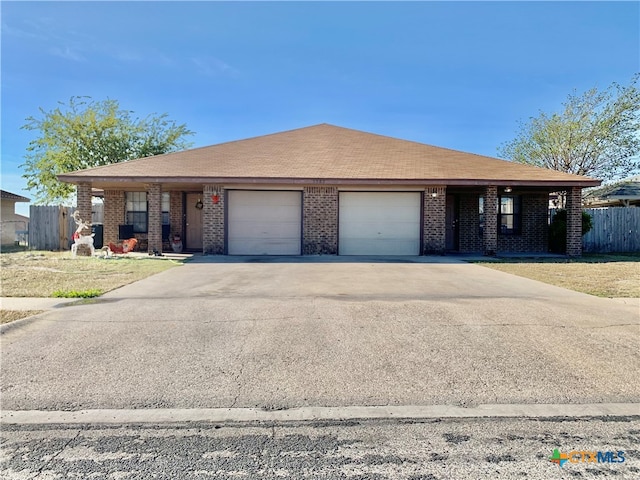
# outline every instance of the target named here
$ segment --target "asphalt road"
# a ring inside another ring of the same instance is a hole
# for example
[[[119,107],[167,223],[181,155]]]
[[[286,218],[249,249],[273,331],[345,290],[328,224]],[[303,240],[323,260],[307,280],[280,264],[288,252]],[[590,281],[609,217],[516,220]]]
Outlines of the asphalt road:
[[[636,479],[640,477],[640,417],[622,418],[557,419],[448,419],[391,421],[387,420],[258,424],[219,424],[203,423],[148,425],[129,425],[3,426],[2,435],[0,477],[7,480],[75,478],[136,479],[179,479],[230,478],[265,479],[287,478],[298,479],[404,480],[485,479],[526,479],[530,480],[607,478]],[[589,462],[589,455],[573,454],[574,463],[566,462],[562,467],[550,461],[554,448],[567,455],[573,451],[616,451],[616,463]]]
[[[463,405],[514,403],[571,403],[640,402],[639,306],[585,295],[443,257],[414,259],[409,263],[352,261],[343,258],[313,262],[303,260],[204,258],[109,293],[94,303],[58,308],[2,335],[2,409],[7,410],[65,410],[107,408],[136,408],[253,407],[273,409],[309,406],[384,405]]]

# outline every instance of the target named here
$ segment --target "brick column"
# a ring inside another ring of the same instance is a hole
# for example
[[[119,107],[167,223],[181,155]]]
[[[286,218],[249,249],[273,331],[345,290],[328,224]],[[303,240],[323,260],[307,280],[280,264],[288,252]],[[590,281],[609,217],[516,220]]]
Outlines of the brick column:
[[[224,237],[225,233],[224,228],[224,209],[225,199],[224,190],[221,185],[205,185],[203,191],[203,249],[204,253],[215,254],[224,254]]]
[[[423,202],[424,212],[423,222],[424,254],[442,254],[445,252],[446,216],[446,186],[438,186],[436,187],[429,187],[425,189]]]
[[[483,239],[484,255],[492,256],[497,253],[497,245],[498,227],[497,223],[498,217],[498,209],[497,186],[487,186],[485,191],[484,202],[484,220]]]
[[[336,255],[338,251],[338,191],[336,187],[314,186],[306,186],[303,191],[303,254],[307,255],[314,254],[327,254]]]
[[[162,253],[162,193],[161,184],[157,183],[151,183],[147,189],[148,217],[148,252],[153,253],[155,251]]]
[[[119,240],[119,225],[125,224],[126,209],[125,192],[118,190],[104,190],[104,202],[103,241],[104,245],[108,245],[110,241],[116,244]]]
[[[170,196],[170,223],[171,227],[170,232],[172,236],[177,234],[184,238],[183,231],[183,221],[184,217],[183,208],[183,193],[178,191],[171,191]]]
[[[566,203],[567,219],[566,244],[566,254],[569,256],[582,256],[582,198],[581,187],[570,187],[567,191]]]
[[[89,182],[80,182],[77,186],[77,209],[80,219],[90,223],[92,219],[92,184]],[[77,250],[77,255],[82,256],[90,256],[90,249],[85,245],[80,245]],[[84,235],[91,235],[91,228],[85,228],[81,233]]]

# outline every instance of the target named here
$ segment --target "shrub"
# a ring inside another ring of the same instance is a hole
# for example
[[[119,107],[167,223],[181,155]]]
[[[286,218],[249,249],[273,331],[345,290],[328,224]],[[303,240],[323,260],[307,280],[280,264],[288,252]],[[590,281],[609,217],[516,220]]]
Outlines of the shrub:
[[[566,253],[566,233],[567,213],[565,209],[557,210],[549,226],[549,251],[555,253]],[[592,217],[586,212],[582,210],[582,236],[592,229]]]
[[[56,290],[58,291],[53,292],[52,297],[59,298],[91,298],[100,296],[103,292],[101,290],[93,289],[88,289],[90,290],[78,291],[74,290],[70,291]]]

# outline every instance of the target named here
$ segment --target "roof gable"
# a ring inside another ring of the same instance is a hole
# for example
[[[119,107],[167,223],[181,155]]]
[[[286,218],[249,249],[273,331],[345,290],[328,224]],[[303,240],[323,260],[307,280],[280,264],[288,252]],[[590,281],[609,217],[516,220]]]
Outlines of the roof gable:
[[[0,198],[3,200],[8,200],[16,202],[28,202],[32,201],[29,198],[3,190],[0,190]]]
[[[80,181],[107,181],[111,179],[138,181],[168,181],[172,179],[184,181],[226,181],[256,180],[307,181],[311,180],[368,182],[438,182],[452,184],[485,184],[498,181],[511,182],[552,182],[570,184],[598,185],[599,181],[565,173],[519,164],[498,159],[325,124],[146,158],[60,175],[61,180],[76,183]]]

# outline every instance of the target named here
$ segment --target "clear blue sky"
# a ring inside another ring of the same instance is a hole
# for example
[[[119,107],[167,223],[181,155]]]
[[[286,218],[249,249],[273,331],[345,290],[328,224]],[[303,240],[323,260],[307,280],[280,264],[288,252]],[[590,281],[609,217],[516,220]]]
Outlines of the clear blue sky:
[[[123,107],[141,116],[165,112],[194,131],[194,146],[202,146],[326,122],[348,127],[496,157],[498,145],[514,137],[518,121],[545,111],[557,110],[570,91],[606,87],[612,82],[627,84],[640,67],[640,6],[638,2],[522,2],[300,3],[128,2],[85,3],[77,2],[2,2],[2,189],[29,196],[19,167],[32,133],[20,129],[26,117],[37,114],[39,106],[48,110],[75,95],[117,99]],[[17,212],[27,213],[25,204]]]

